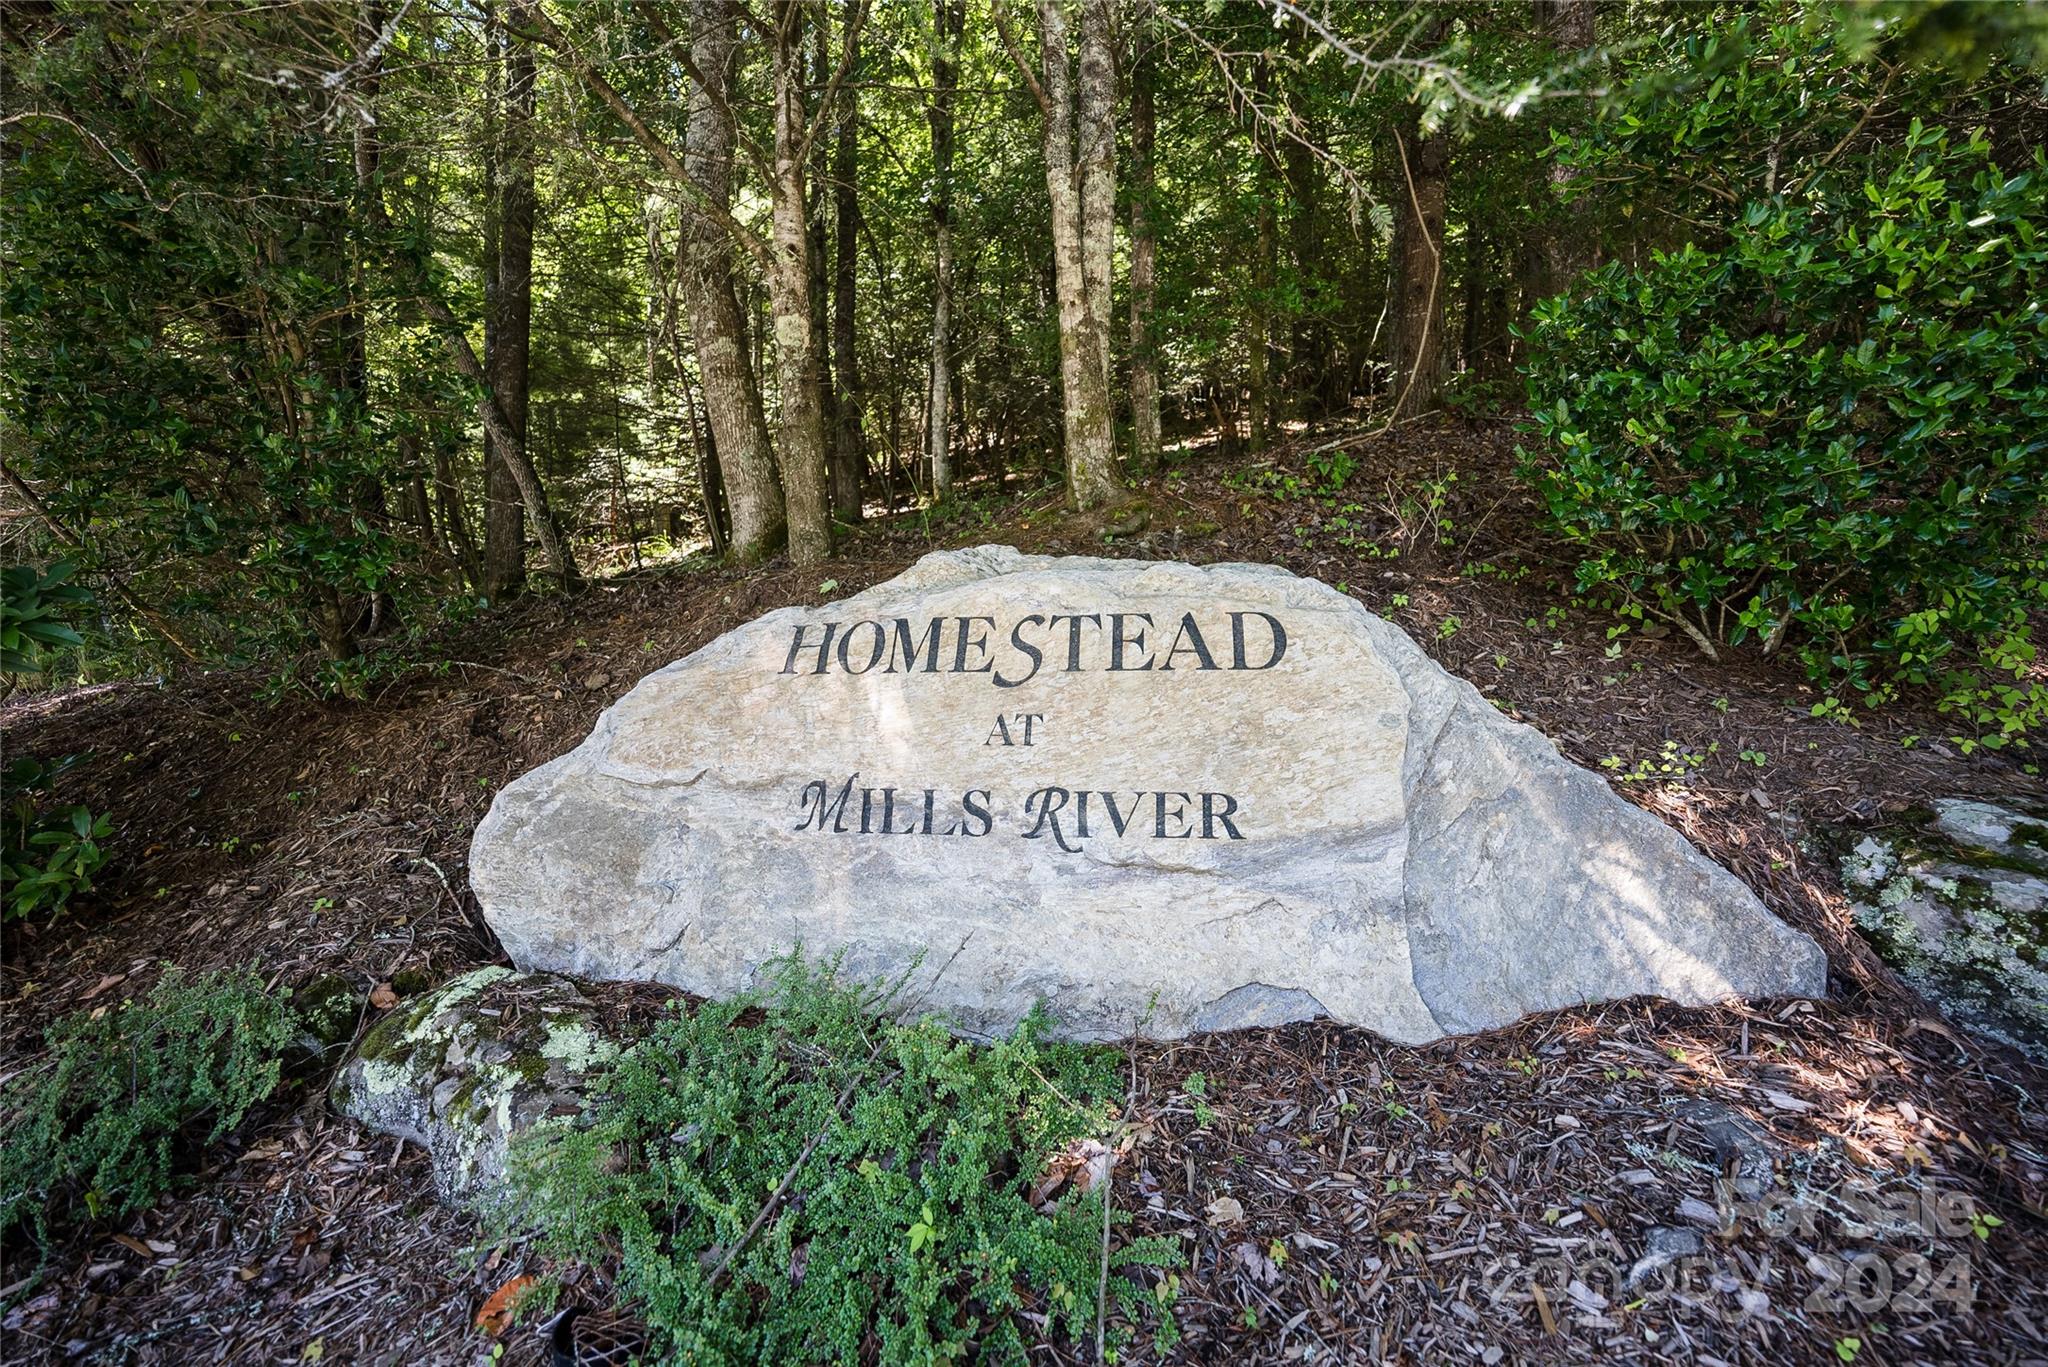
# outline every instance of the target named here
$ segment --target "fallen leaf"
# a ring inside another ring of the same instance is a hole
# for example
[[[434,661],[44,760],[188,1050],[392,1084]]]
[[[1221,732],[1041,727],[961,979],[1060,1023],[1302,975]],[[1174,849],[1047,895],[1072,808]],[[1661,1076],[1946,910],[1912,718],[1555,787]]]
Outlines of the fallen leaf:
[[[1098,1140],[1084,1138],[1075,1141],[1050,1159],[1044,1176],[1033,1186],[1028,1199],[1032,1206],[1041,1207],[1070,1182],[1079,1193],[1085,1193],[1107,1178],[1114,1157]]]
[[[320,1361],[324,1358],[324,1338],[316,1338],[307,1343],[301,1354],[301,1361],[315,1362]]]
[[[1261,1285],[1270,1286],[1280,1281],[1280,1273],[1276,1264],[1252,1242],[1246,1241],[1236,1247],[1237,1259],[1251,1277]]]
[[[535,1284],[535,1278],[528,1275],[520,1275],[509,1279],[498,1287],[483,1303],[475,1318],[476,1327],[494,1337],[502,1335],[510,1326],[519,1303]]]
[[[1211,1226],[1221,1226],[1242,1222],[1245,1218],[1245,1212],[1240,1202],[1233,1197],[1225,1196],[1216,1199],[1203,1208]]]
[[[153,1260],[156,1255],[149,1246],[139,1239],[125,1234],[117,1234],[111,1237],[114,1242],[148,1260]]]
[[[369,995],[369,1002],[372,1007],[379,1010],[389,1010],[397,1004],[398,997],[390,982],[378,982],[372,989]]]
[[[102,977],[96,985],[81,995],[79,1001],[88,1001],[110,988],[124,981],[128,975],[123,974],[112,974]]]

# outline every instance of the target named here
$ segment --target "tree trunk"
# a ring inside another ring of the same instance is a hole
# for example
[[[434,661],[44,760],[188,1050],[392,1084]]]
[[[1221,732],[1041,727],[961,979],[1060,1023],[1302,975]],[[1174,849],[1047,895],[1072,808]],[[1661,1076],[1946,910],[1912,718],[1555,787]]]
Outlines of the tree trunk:
[[[1256,181],[1258,201],[1256,213],[1248,373],[1248,449],[1253,455],[1265,452],[1271,441],[1271,393],[1270,360],[1275,240],[1274,217],[1269,198],[1270,182],[1261,169]]]
[[[1322,285],[1334,282],[1321,208],[1322,166],[1307,142],[1327,147],[1329,138],[1310,121],[1319,103],[1306,85],[1306,68],[1313,54],[1313,34],[1301,25],[1289,25],[1285,41],[1286,61],[1282,67],[1285,116],[1300,128],[1302,136],[1281,141],[1276,148],[1288,202],[1288,248],[1293,275],[1304,302],[1291,319],[1287,373],[1279,387],[1290,392],[1300,411],[1311,417],[1325,416],[1332,346],[1330,319]]]
[[[1443,236],[1449,149],[1448,134],[1441,129],[1423,137],[1410,119],[1410,128],[1395,130],[1397,159],[1402,171],[1395,202],[1397,275],[1392,334],[1394,405],[1392,416],[1398,421],[1433,409],[1443,375]]]
[[[530,46],[508,35],[504,39],[504,85],[498,143],[495,153],[496,188],[494,257],[486,278],[486,376],[507,425],[524,450],[527,441],[532,283],[531,276],[535,205],[533,118],[535,109],[536,69]],[[507,462],[497,458],[492,437],[486,433],[485,594],[494,604],[519,593],[524,588],[526,519],[518,484]],[[507,23],[521,26],[528,6],[526,0],[509,0]]]
[[[1547,171],[1548,198],[1543,210],[1521,246],[1516,274],[1520,285],[1517,317],[1523,337],[1514,341],[1513,358],[1518,365],[1525,349],[1531,307],[1539,300],[1562,292],[1593,263],[1596,255],[1591,222],[1584,203],[1570,197],[1576,171],[1554,162]],[[1550,42],[1557,60],[1575,57],[1594,47],[1596,0],[1537,0],[1535,11],[1540,33]]]
[[[953,476],[950,444],[952,247],[952,173],[954,142],[954,97],[958,74],[958,45],[964,25],[964,0],[934,0],[933,97],[928,111],[933,161],[933,191],[930,205],[934,238],[934,299],[930,340],[927,416],[927,450],[933,500],[942,501],[950,496]]]
[[[1098,357],[1097,365],[1106,399],[1113,391],[1111,356],[1112,287],[1115,210],[1116,99],[1115,0],[1084,0],[1079,65],[1077,161],[1080,187],[1082,264]],[[1111,441],[1108,474],[1114,479],[1114,447]],[[1105,403],[1105,429],[1113,422],[1113,410]]]
[[[747,332],[733,281],[732,245],[723,224],[686,200],[682,208],[687,244],[686,301],[708,423],[729,508],[732,552],[741,561],[761,560],[778,549],[785,535],[784,498],[776,473],[755,370],[749,362]],[[729,0],[693,0],[690,41],[693,66],[710,90],[692,83],[685,159],[686,177],[716,210],[730,206],[735,132],[723,112],[731,89],[737,7]]]
[[[771,192],[772,247],[769,286],[781,407],[780,442],[791,560],[799,566],[820,563],[832,553],[817,338],[812,326],[810,253],[804,183],[805,126],[803,37],[805,25],[805,0],[776,0],[774,9],[773,96],[774,141]]]
[[[1271,441],[1272,404],[1270,362],[1277,240],[1273,202],[1275,190],[1271,150],[1266,144],[1261,117],[1254,111],[1251,130],[1254,196],[1256,201],[1254,256],[1250,305],[1248,399],[1248,444],[1251,454],[1264,453]],[[1255,97],[1261,106],[1267,104],[1271,86],[1272,54],[1263,52],[1258,59],[1254,82]]]
[[[480,591],[483,583],[482,557],[469,532],[463,508],[461,489],[454,473],[452,452],[437,442],[434,457],[434,500],[441,528],[472,592]]]
[[[341,319],[337,392],[351,395],[352,420],[367,429],[372,425],[368,347],[369,320],[365,305],[370,267],[362,240],[348,229],[352,221],[344,208],[335,224],[343,248],[333,258],[344,272],[348,307]],[[391,522],[381,473],[366,473],[358,482],[352,497],[354,516],[359,525],[383,528]],[[359,122],[354,131],[352,157],[357,177],[357,194],[364,199],[376,192],[380,155],[375,129]],[[370,589],[363,616],[372,635],[396,622],[397,610],[394,595],[380,582]],[[375,68],[364,76],[363,97],[374,104],[381,81]]]
[[[1066,468],[1070,501],[1081,512],[1118,500],[1108,361],[1108,258],[1114,185],[1113,64],[1111,58],[1109,0],[1084,0],[1078,101],[1073,61],[1068,49],[1067,0],[1037,0],[1043,76],[1044,147],[1052,229],[1061,361]],[[1090,211],[1105,215],[1091,222]]]
[[[1554,218],[1544,239],[1544,295],[1564,292],[1595,260],[1595,245],[1591,238],[1591,223],[1584,202],[1573,197],[1572,186],[1578,172],[1555,161],[1549,168],[1548,180]],[[1546,26],[1559,57],[1578,57],[1593,48],[1595,41],[1596,0],[1545,0]]]
[[[1162,452],[1158,363],[1155,337],[1157,240],[1153,224],[1156,60],[1153,35],[1141,30],[1133,41],[1139,48],[1132,68],[1130,141],[1132,160],[1130,227],[1130,402],[1132,414],[1132,470],[1141,478],[1157,472]]]
[[[858,111],[856,90],[849,80],[839,89],[834,159],[835,233],[836,251],[833,290],[833,378],[836,390],[834,409],[835,427],[832,460],[832,499],[835,518],[846,523],[860,522],[866,460],[862,437],[862,397],[856,343],[856,270],[860,219],[858,199]]]
[[[402,254],[400,261],[416,294],[416,300],[442,341],[443,349],[460,375],[486,390],[477,407],[497,462],[507,466],[517,484],[524,508],[564,588],[578,583],[577,568],[568,543],[554,523],[545,490],[528,455],[523,436],[513,430],[495,395],[489,392],[488,376],[461,324],[440,294],[424,259],[415,250]],[[377,181],[380,148],[375,132],[374,109],[367,100],[360,106],[357,152],[359,179],[373,187],[364,206],[372,229],[383,236],[395,235]],[[366,88],[373,91],[383,52],[377,6],[366,6],[359,25],[360,53],[357,61],[367,71]]]
[[[809,84],[802,107],[814,111],[819,135],[811,137],[806,180],[810,315],[819,394],[820,420],[825,462],[825,494],[828,519],[833,517],[833,464],[837,393],[832,372],[832,308],[834,304],[830,226],[834,203],[830,197],[832,140],[822,135],[823,126],[831,112],[822,104],[831,80],[831,8],[827,5],[809,6],[813,56]]]

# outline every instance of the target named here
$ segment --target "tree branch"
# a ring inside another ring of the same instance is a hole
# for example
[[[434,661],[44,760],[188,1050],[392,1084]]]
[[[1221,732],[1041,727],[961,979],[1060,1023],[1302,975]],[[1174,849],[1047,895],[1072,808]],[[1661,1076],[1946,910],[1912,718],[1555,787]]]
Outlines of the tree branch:
[[[854,62],[859,38],[870,12],[869,0],[856,0],[853,10],[842,26],[843,32],[841,60],[818,99],[812,117],[808,120],[798,153],[799,161],[807,161],[816,138],[827,121],[826,116]]]
[[[991,11],[1001,40],[1019,71],[1044,116],[1051,118],[1051,106],[1046,91],[1034,74],[1019,45],[1003,0],[991,0]]]
[[[716,204],[694,180],[674,150],[650,127],[620,92],[579,52],[536,0],[530,10],[539,29],[538,39],[556,51],[594,93],[598,95],[633,134],[636,140],[651,154],[697,213],[717,223],[765,268],[772,267],[772,255],[766,242],[723,207]],[[712,90],[693,73],[692,79],[708,92]]]

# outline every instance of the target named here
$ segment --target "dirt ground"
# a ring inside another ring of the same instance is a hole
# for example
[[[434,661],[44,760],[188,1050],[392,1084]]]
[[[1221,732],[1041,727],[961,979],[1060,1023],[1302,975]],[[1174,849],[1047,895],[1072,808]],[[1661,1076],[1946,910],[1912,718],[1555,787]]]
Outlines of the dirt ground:
[[[572,599],[538,597],[441,636],[421,665],[374,685],[366,703],[256,702],[262,674],[226,671],[13,700],[0,712],[10,753],[92,753],[65,790],[117,820],[115,850],[98,892],[55,923],[6,929],[0,1076],[23,1066],[52,1016],[147,989],[165,961],[191,969],[253,964],[288,985],[342,973],[365,995],[380,981],[414,992],[501,955],[466,886],[468,839],[498,786],[572,746],[638,678],[772,607],[841,597],[883,580],[932,547],[999,540],[1034,550],[1277,563],[1340,586],[1404,626],[1432,655],[1742,875],[1773,909],[1828,948],[1831,999],[1695,1011],[1638,1001],[1552,1014],[1500,1032],[1412,1049],[1323,1023],[1133,1047],[1135,1145],[1113,1179],[1133,1231],[1184,1237],[1176,1360],[1210,1362],[2048,1362],[2048,1131],[2039,1100],[2047,1074],[1949,1024],[1901,985],[1855,934],[1833,870],[1798,840],[1813,824],[1870,822],[1934,796],[2040,793],[2013,754],[1961,753],[1948,720],[1910,703],[1845,725],[1809,715],[1816,696],[1796,673],[1746,656],[1711,663],[1683,638],[1608,637],[1612,619],[1570,604],[1508,467],[1512,430],[1445,421],[1366,440],[1309,432],[1260,467],[1195,452],[1143,491],[1145,518],[1064,516],[1056,489],[982,498],[939,524],[914,516],[868,526],[825,572],[654,569],[600,583]],[[216,1147],[190,1188],[125,1225],[75,1233],[36,1282],[34,1251],[10,1246],[0,1267],[0,1355],[10,1362],[456,1364],[491,1360],[474,1312],[526,1256],[477,1248],[474,1222],[434,1205],[423,1154],[330,1114],[316,1070]],[[1338,504],[1285,494],[1338,454],[1356,463]],[[1764,1163],[1780,1178],[1760,1201],[1729,1185]],[[1048,1362],[1091,1360],[1093,1344],[1050,1343]],[[605,1303],[600,1268],[575,1289],[592,1306]],[[605,999],[624,1010],[646,995],[613,988]],[[1141,1333],[1123,1360],[1156,1356]]]

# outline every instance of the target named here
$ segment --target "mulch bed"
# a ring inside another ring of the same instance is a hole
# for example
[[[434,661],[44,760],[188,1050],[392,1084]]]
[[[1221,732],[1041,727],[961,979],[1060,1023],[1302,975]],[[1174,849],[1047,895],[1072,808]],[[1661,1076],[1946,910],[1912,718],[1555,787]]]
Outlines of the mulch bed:
[[[1325,1023],[1133,1047],[1132,1149],[1113,1180],[1132,1230],[1186,1239],[1176,1305],[1186,1361],[1804,1361],[1861,1363],[2048,1360],[2048,1134],[2037,1101],[2048,1075],[1950,1025],[1899,983],[1855,934],[1832,869],[1798,839],[1814,823],[1871,821],[1936,795],[2039,792],[2012,754],[1961,753],[1948,720],[1910,702],[1846,725],[1809,715],[1817,696],[1796,672],[1741,656],[1710,663],[1683,638],[1607,637],[1611,619],[1567,604],[1563,561],[1535,535],[1506,427],[1441,422],[1365,439],[1310,432],[1259,464],[1196,454],[1147,487],[1142,530],[1123,513],[1072,519],[1043,488],[1011,498],[987,520],[872,525],[826,570],[646,572],[601,583],[575,599],[537,598],[445,635],[421,665],[373,684],[367,702],[253,701],[264,677],[230,671],[10,701],[0,712],[10,751],[91,754],[66,791],[117,819],[116,853],[97,894],[55,923],[6,929],[0,1075],[23,1066],[52,1016],[146,990],[165,960],[192,970],[247,964],[292,985],[339,973],[365,996],[379,982],[414,992],[500,955],[466,887],[468,838],[499,785],[571,747],[639,677],[772,607],[837,598],[889,577],[931,546],[997,539],[1035,550],[1274,562],[1342,586],[1407,628],[1436,658],[1690,836],[1829,950],[1833,999],[1691,1011],[1638,1001],[1547,1015],[1503,1031],[1410,1049]],[[472,1316],[521,1259],[476,1247],[475,1222],[434,1205],[424,1155],[328,1113],[317,1071],[212,1151],[192,1188],[119,1228],[76,1232],[32,1288],[33,1251],[4,1250],[8,1361],[468,1363],[490,1357]],[[1718,1188],[1733,1132],[1779,1167],[1777,1209],[1744,1206]],[[1336,450],[1357,462],[1340,504],[1268,491]],[[1864,1190],[1937,1194],[1943,1214],[1865,1220]],[[1655,1229],[1661,1246],[1697,1250],[1628,1281]],[[646,991],[619,986],[599,994],[614,1010],[651,1010]],[[1057,1344],[1047,1361],[1089,1361],[1093,1344]]]

